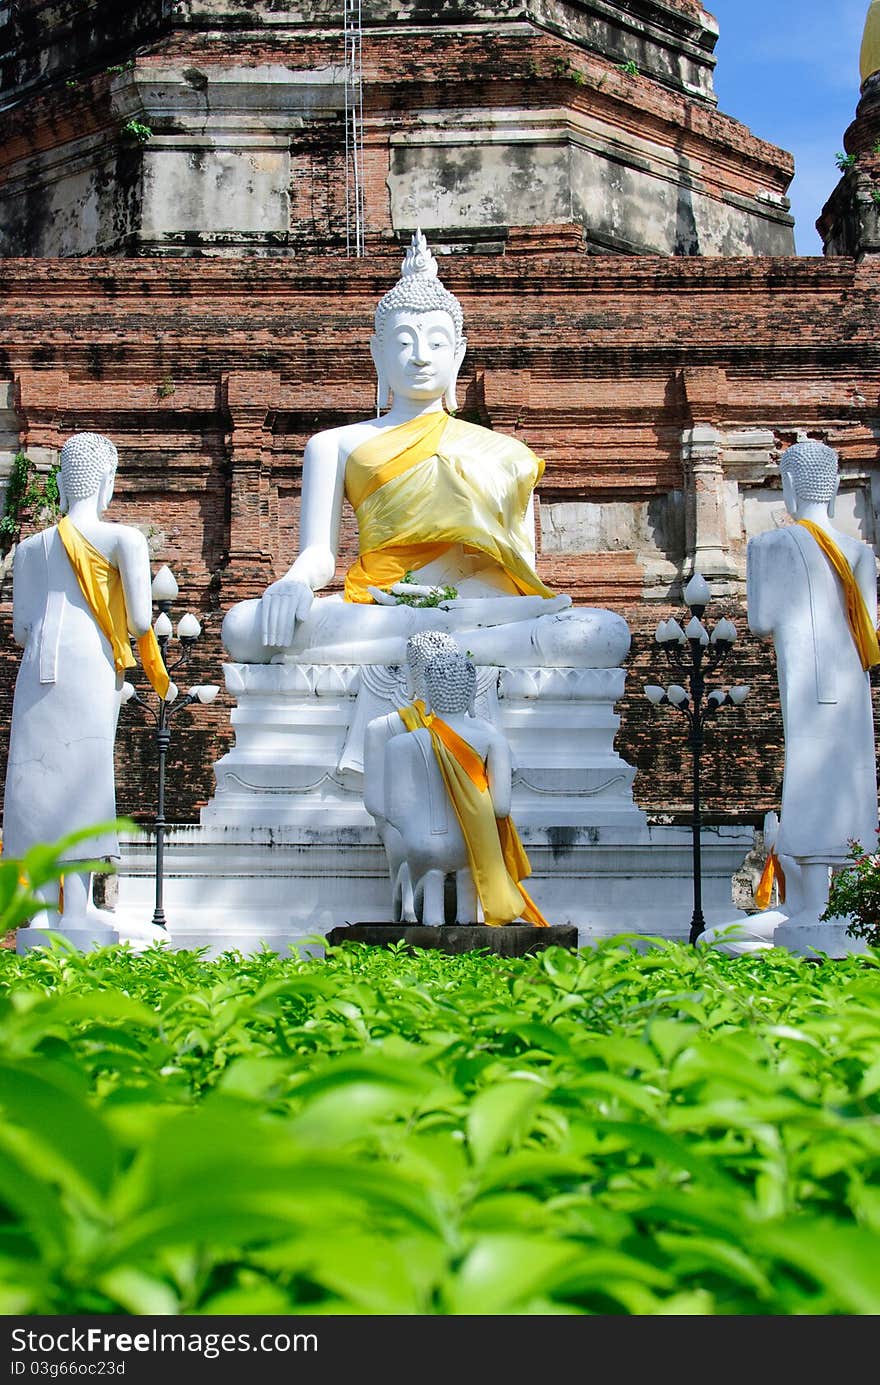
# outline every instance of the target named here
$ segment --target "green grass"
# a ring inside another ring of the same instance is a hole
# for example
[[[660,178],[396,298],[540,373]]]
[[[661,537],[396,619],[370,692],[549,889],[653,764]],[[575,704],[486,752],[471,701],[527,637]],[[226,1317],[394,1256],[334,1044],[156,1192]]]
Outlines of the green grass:
[[[641,952],[625,942],[575,954],[555,949],[522,960],[344,947],[319,960],[228,954],[213,963],[194,953],[5,954],[0,972],[0,1313],[647,1314],[877,1314],[880,1310],[880,955],[814,965],[777,953],[731,960],[671,944]]]

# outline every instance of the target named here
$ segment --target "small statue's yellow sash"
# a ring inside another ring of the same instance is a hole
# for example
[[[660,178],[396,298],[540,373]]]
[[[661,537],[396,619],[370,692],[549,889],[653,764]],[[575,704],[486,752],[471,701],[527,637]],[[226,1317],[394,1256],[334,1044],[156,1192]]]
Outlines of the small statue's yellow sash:
[[[805,519],[795,521],[810,533],[825,555],[843,585],[849,626],[865,672],[880,663],[880,643],[851,567],[843,552],[830,536],[815,524]]]
[[[531,874],[531,867],[512,818],[495,818],[485,767],[479,754],[446,723],[434,715],[426,715],[423,702],[417,700],[410,706],[399,709],[399,714],[408,731],[424,728],[431,734],[432,747],[465,841],[470,866],[487,926],[501,926],[522,918],[537,927],[549,927],[548,923],[520,882]]]
[[[774,882],[778,887],[778,896],[780,905],[785,902],[786,892],[785,875],[775,851],[771,849],[766,860],[759,882],[754,894],[755,902],[760,910],[766,910],[771,901]]]
[[[519,594],[553,595],[533,570],[530,539],[524,522],[531,494],[543,470],[543,464],[520,440],[452,418],[442,411],[432,411],[392,428],[381,430],[354,449],[346,462],[345,489],[358,521],[359,557],[345,576],[345,600],[370,604],[369,585],[387,590],[409,570],[416,572],[459,543],[466,552],[485,554],[506,573]]]
[[[57,530],[86,602],[100,629],[110,644],[117,674],[136,664],[130,646],[128,620],[121,574],[73,525],[65,515],[58,523]],[[171,684],[154,631],[151,627],[137,642],[139,654],[151,685],[160,697],[164,698]]]

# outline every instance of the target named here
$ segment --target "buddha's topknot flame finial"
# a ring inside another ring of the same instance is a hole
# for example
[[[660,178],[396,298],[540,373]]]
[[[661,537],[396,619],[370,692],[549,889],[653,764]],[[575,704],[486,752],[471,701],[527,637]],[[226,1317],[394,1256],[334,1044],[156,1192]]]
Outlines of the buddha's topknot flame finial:
[[[463,342],[463,313],[458,300],[443,285],[439,278],[438,265],[421,230],[416,229],[403,261],[401,278],[381,299],[375,314],[375,328],[377,336],[381,338],[384,325],[390,313],[396,310],[406,310],[415,312],[442,311],[449,315],[454,325],[457,343]]]
[[[416,276],[423,276],[430,279],[438,279],[438,263],[429,248],[425,236],[418,227],[412,237],[411,243],[406,252],[402,267],[402,280]]]

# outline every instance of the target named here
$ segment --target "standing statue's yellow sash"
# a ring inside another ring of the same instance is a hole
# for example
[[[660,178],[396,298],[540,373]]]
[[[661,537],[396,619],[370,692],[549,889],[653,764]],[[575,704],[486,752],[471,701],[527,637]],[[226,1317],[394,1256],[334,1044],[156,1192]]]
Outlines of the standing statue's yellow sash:
[[[117,674],[136,664],[131,651],[127,613],[121,574],[73,525],[65,515],[58,524],[57,529],[85,600],[100,629],[110,644]],[[162,699],[167,694],[170,683],[154,631],[151,627],[137,642],[139,654],[151,685]]]
[[[411,706],[399,709],[399,714],[408,731],[426,728],[431,736],[433,750],[464,838],[471,870],[487,926],[500,926],[522,918],[539,928],[550,926],[520,882],[531,874],[531,867],[512,818],[495,818],[485,767],[478,753],[439,717],[425,714],[424,703],[417,699]]]
[[[778,899],[780,904],[785,903],[786,893],[786,884],[784,871],[775,850],[771,849],[768,855],[757,887],[754,894],[755,903],[761,911],[766,910],[771,901],[774,883],[778,888]]]
[[[829,535],[809,520],[800,519],[795,521],[810,533],[825,555],[843,585],[849,626],[865,672],[880,663],[880,644],[874,627],[849,562],[840,548]]]
[[[359,557],[345,576],[345,600],[360,603],[370,603],[369,585],[387,590],[409,570],[417,571],[455,545],[484,554],[505,571],[519,594],[554,595],[535,573],[525,519],[531,494],[543,471],[543,463],[519,440],[455,419],[440,411],[432,411],[395,427],[379,431],[352,451],[346,462],[345,489],[358,521]]]

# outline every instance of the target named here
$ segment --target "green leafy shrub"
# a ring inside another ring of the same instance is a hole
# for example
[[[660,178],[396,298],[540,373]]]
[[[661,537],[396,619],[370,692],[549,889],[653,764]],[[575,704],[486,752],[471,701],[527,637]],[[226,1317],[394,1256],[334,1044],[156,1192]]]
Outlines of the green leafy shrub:
[[[860,843],[854,841],[850,845],[851,864],[832,874],[827,910],[820,916],[824,920],[843,917],[851,918],[845,930],[850,937],[864,939],[871,947],[880,947],[880,853],[867,853]]]
[[[780,951],[735,960],[673,944],[638,944],[624,939],[575,954],[555,948],[522,960],[348,946],[329,950],[325,960],[152,950],[138,957],[122,946],[83,956],[48,950],[0,959],[0,1311],[6,1313],[875,1315],[880,1309],[880,957],[807,964]]]
[[[857,156],[854,154],[846,154],[839,150],[835,155],[835,162],[838,169],[844,172],[849,170],[855,167],[857,163]]]

